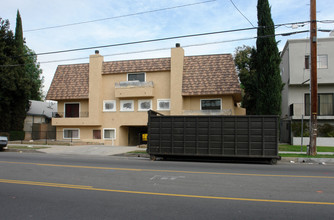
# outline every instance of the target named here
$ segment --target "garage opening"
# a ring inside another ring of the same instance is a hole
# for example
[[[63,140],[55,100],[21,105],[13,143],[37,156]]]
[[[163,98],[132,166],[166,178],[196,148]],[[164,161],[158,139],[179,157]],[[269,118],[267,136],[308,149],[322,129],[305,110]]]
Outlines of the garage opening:
[[[147,144],[147,126],[131,126],[130,128],[129,126],[128,137],[128,145],[130,146],[134,146],[143,144]]]

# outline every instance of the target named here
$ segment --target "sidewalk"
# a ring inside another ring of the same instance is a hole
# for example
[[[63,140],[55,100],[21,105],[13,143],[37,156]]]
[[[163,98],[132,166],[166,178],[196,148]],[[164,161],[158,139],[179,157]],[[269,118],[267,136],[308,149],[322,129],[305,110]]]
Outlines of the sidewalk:
[[[51,154],[62,154],[83,155],[89,155],[108,156],[121,154],[133,151],[140,150],[145,150],[145,148],[139,148],[136,146],[119,146],[97,145],[87,145],[75,146],[53,145],[35,145],[31,144],[31,146],[46,147],[48,148],[40,149],[35,149],[35,151],[40,152]],[[21,144],[8,144],[8,146],[20,146]],[[24,146],[30,146],[27,144],[22,144],[23,147]]]

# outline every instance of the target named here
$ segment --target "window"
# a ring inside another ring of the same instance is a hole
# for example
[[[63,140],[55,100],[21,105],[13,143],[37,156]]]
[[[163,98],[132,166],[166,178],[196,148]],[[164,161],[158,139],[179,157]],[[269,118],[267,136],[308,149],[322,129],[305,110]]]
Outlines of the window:
[[[127,78],[128,76],[128,81],[134,81],[145,82],[146,80],[145,73],[128,73]]]
[[[65,117],[79,117],[79,113],[80,105],[79,103],[65,103]]]
[[[321,116],[330,116],[334,115],[334,102],[333,97],[334,99],[334,94],[318,94],[318,115]],[[305,94],[305,115],[310,115],[310,94]]]
[[[116,111],[116,101],[114,100],[105,100],[103,103],[103,111],[106,112],[112,112]]]
[[[101,139],[101,130],[93,130],[93,139]]]
[[[328,67],[328,59],[327,55],[318,55],[317,60],[317,68],[322,69],[327,69]]]
[[[170,100],[168,99],[159,99],[161,100],[157,100],[157,110],[164,111],[170,110]]]
[[[120,103],[121,107],[120,108],[121,111],[134,111],[134,101],[132,100],[121,100]]]
[[[64,129],[63,132],[63,139],[80,139],[80,130],[78,129]]]
[[[115,140],[116,138],[116,129],[114,128],[107,128],[103,129],[103,139],[111,140]]]
[[[147,111],[151,109],[152,107],[152,100],[138,100],[138,111]]]
[[[310,69],[310,56],[308,55],[306,56],[305,57],[305,69]]]
[[[328,56],[326,55],[318,55],[317,58],[317,68],[320,69],[327,69],[328,67]],[[305,57],[305,69],[310,69],[311,63],[310,56],[308,55],[306,56]]]
[[[220,99],[205,99],[201,100],[201,110],[221,110],[222,108],[221,104],[222,100]]]

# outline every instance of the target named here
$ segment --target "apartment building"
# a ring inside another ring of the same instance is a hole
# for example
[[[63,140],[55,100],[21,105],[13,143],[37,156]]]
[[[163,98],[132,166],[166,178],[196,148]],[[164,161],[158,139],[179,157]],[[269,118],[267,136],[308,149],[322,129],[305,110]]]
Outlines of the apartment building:
[[[281,141],[286,142],[290,142],[291,136],[291,128],[290,124],[294,122],[301,122],[302,117],[307,122],[310,118],[310,39],[295,39],[293,40],[288,40],[282,52],[282,59],[280,67],[281,68],[282,80],[285,85],[282,94],[282,114]],[[318,86],[318,124],[321,125],[325,123],[334,125],[334,64],[334,39],[332,36],[327,38],[319,38],[317,44],[318,49],[317,64]]]
[[[121,146],[132,145],[137,145],[143,142],[142,135],[147,132],[147,111],[151,109],[167,115],[245,115],[245,110],[238,105],[241,100],[241,91],[233,59],[231,54],[192,56],[184,56],[184,49],[177,43],[176,47],[171,49],[171,58],[161,58],[104,62],[103,56],[97,51],[90,58],[89,63],[85,64],[59,65],[57,69],[46,98],[58,102],[58,111],[52,119],[52,125],[57,127],[57,140],[64,140],[69,139],[88,142],[98,142],[108,145],[117,145]]]

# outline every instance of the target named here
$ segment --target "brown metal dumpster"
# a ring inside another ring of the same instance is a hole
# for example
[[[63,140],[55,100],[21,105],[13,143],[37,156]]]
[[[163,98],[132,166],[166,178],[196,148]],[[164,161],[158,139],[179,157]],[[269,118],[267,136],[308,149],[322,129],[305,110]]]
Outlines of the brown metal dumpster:
[[[190,116],[165,116],[152,110],[148,112],[148,140],[147,151],[153,160],[157,157],[168,157],[172,156],[185,157],[204,157],[227,158],[252,158],[265,159],[275,164],[280,158],[278,154],[278,116]]]

